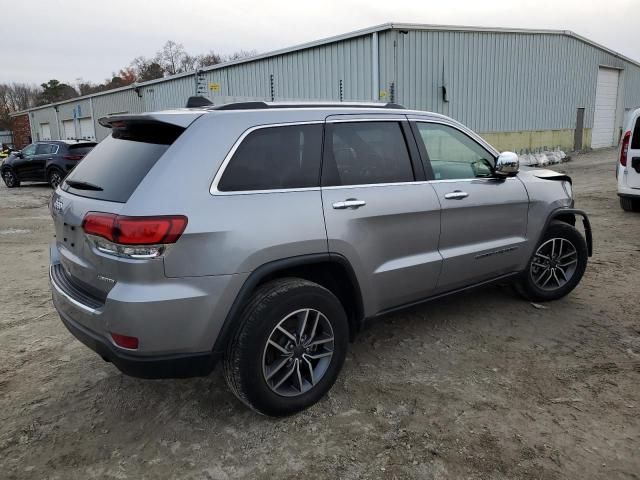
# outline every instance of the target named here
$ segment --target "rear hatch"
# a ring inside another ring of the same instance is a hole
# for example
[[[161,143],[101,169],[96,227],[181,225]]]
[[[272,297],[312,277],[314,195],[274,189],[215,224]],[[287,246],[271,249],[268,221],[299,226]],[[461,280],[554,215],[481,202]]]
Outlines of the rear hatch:
[[[640,111],[638,111],[635,116],[632,117],[630,125],[630,136],[627,154],[627,185],[632,188],[640,189]]]
[[[103,302],[109,292],[118,281],[138,281],[164,274],[162,257],[146,259],[106,253],[97,248],[97,240],[105,240],[95,236],[86,235],[83,229],[83,221],[89,212],[98,212],[114,218],[123,212],[130,197],[148,173],[186,128],[198,116],[188,112],[184,115],[124,116],[102,119],[101,124],[112,128],[112,134],[90,151],[53,195],[50,206],[55,227],[57,256],[60,264],[53,266],[55,274],[65,276],[60,279],[98,302]]]

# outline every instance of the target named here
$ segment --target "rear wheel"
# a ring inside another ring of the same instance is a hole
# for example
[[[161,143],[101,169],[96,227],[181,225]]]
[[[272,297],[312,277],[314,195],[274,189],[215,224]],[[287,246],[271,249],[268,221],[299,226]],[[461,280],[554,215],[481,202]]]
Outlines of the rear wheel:
[[[47,175],[47,179],[50,186],[55,190],[62,182],[64,175],[60,169],[56,168],[51,168]]]
[[[626,211],[636,212],[640,211],[640,199],[638,198],[624,197],[620,197],[620,204],[622,209]]]
[[[330,291],[317,284],[298,278],[286,278],[270,282],[259,288],[249,301],[240,319],[240,325],[228,347],[224,363],[225,377],[230,388],[241,401],[260,413],[273,416],[289,415],[309,407],[321,399],[334,383],[342,367],[346,353],[349,335],[347,318],[341,303]]]
[[[537,247],[530,261],[526,270],[517,284],[518,290],[526,299],[537,301],[547,301],[554,300],[564,297],[574,289],[581,280],[587,265],[588,253],[586,242],[578,230],[573,226],[563,222],[556,221],[551,223]]]
[[[18,178],[15,174],[11,169],[7,168],[2,173],[2,177],[5,184],[8,188],[15,188],[20,186],[20,182]]]

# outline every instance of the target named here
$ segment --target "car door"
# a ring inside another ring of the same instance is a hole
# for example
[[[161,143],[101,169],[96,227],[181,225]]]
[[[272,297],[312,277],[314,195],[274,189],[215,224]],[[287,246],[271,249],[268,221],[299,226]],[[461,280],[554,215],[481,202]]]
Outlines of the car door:
[[[337,115],[326,118],[322,176],[322,197],[329,252],[343,255],[349,260],[358,278],[367,316],[426,297],[436,287],[441,265],[441,257],[437,249],[440,230],[440,206],[434,189],[425,182],[424,169],[419,160],[416,144],[405,116],[377,116]]]
[[[32,169],[33,167],[32,162],[35,156],[36,152],[37,144],[34,143],[29,145],[20,151],[20,156],[16,157],[13,163],[13,167],[14,171],[18,177],[22,180],[30,180],[32,177]]]
[[[49,161],[52,160],[59,147],[56,144],[40,143],[37,146],[36,153],[31,162],[31,174],[33,180],[46,180],[46,167]]]
[[[529,199],[523,183],[516,177],[498,179],[493,176],[495,156],[468,132],[453,124],[417,121],[412,125],[427,168],[433,177],[432,183],[442,207],[439,250],[443,258],[442,272],[439,278],[438,291],[447,291],[475,284],[505,274],[515,272],[522,263],[522,257],[527,242],[526,233]]]

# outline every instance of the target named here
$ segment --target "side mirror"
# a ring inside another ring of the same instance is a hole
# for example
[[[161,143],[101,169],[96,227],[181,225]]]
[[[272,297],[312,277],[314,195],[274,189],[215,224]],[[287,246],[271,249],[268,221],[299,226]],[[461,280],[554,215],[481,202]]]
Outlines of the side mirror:
[[[24,156],[22,152],[20,151],[18,151],[15,153],[16,157],[20,158],[24,158]]]
[[[517,154],[513,152],[502,152],[498,157],[496,161],[495,169],[495,173],[497,176],[504,177],[514,176],[518,173],[519,169],[519,158]]]

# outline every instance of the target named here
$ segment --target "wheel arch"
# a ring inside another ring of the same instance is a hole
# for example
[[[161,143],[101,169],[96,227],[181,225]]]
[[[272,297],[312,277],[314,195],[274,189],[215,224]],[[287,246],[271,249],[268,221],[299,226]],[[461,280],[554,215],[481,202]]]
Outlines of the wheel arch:
[[[549,226],[554,221],[559,221],[570,224],[572,226],[576,227],[577,217],[581,216],[585,236],[585,240],[587,244],[588,256],[591,257],[593,253],[593,241],[591,225],[587,213],[579,209],[567,208],[560,208],[552,211],[547,219],[540,235],[540,240]]]
[[[358,281],[352,266],[343,255],[331,253],[323,253],[297,256],[273,261],[260,266],[251,273],[240,289],[227,315],[213,347],[214,353],[223,354],[229,341],[233,336],[238,326],[237,320],[248,300],[258,287],[266,282],[279,278],[290,277],[303,278],[318,284],[328,289],[339,299],[345,310],[349,323],[349,335],[351,342],[355,337],[356,333],[362,329],[364,320],[364,309],[362,297]]]

